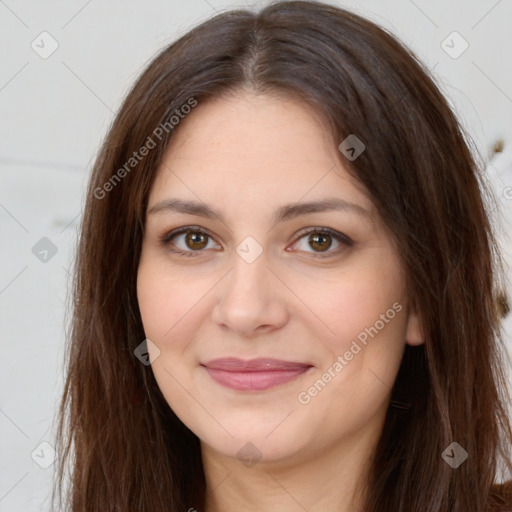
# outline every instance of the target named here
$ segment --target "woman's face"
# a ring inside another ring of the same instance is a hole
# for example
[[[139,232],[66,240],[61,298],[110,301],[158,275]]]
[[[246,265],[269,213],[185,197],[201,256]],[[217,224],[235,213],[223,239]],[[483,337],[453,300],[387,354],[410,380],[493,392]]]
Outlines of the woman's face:
[[[330,141],[326,128],[307,106],[290,97],[273,97],[242,93],[201,104],[181,122],[159,168],[150,196],[137,284],[138,299],[155,378],[169,406],[212,452],[247,460],[294,462],[338,447],[359,437],[376,438],[380,433],[405,344],[422,343],[417,315],[408,306],[400,258],[370,199],[343,167],[337,144]],[[322,207],[323,201],[339,201],[335,208]]]

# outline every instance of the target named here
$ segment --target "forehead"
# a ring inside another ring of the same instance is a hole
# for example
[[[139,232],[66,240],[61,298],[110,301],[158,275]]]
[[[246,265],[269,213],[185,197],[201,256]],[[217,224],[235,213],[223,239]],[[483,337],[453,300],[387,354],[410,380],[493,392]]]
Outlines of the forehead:
[[[233,200],[245,201],[248,207],[259,207],[271,203],[276,205],[304,200],[315,200],[334,195],[372,210],[373,206],[362,186],[343,167],[337,147],[329,131],[312,107],[293,96],[261,95],[242,92],[233,95],[215,98],[197,106],[178,126],[164,155],[151,194],[150,203],[163,200],[172,191],[181,192],[180,196],[198,200],[211,198],[219,204]]]
[[[178,126],[168,148],[175,158],[236,155],[246,162],[253,161],[255,165],[265,160],[265,156],[271,157],[273,161],[279,160],[288,161],[296,159],[295,155],[299,154],[308,160],[317,161],[325,159],[325,154],[332,150],[329,132],[311,106],[290,95],[265,95],[246,92],[239,92],[224,96],[220,96],[199,104]]]

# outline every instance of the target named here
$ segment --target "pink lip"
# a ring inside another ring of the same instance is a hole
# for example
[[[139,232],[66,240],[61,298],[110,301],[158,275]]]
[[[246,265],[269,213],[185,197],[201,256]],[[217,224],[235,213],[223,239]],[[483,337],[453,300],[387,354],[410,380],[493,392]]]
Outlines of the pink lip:
[[[266,358],[262,358],[249,360],[244,360],[233,358],[222,358],[213,360],[203,364],[212,379],[223,386],[238,390],[247,391],[254,391],[265,390],[293,380],[313,366],[308,364]]]

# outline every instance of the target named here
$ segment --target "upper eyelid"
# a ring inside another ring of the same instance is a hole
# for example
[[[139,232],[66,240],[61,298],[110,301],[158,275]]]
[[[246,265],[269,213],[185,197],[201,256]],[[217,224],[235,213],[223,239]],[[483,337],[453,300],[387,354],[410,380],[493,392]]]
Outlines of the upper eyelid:
[[[212,239],[216,241],[215,239],[216,237],[208,230],[199,226],[195,226],[191,225],[192,226],[185,226],[176,228],[165,232],[160,238],[163,240],[169,240],[174,237],[180,235],[185,234],[191,232],[199,232],[203,233]]]
[[[336,239],[340,243],[348,245],[352,245],[353,241],[351,238],[335,229],[321,226],[309,226],[298,231],[294,236],[294,244],[305,236],[316,232],[325,233]],[[221,245],[217,241],[215,236],[207,229],[199,226],[191,225],[176,228],[165,233],[161,238],[163,242],[168,243],[172,239],[177,236],[192,232],[199,232],[205,234],[214,241],[217,245]],[[204,252],[201,250],[196,251],[186,251],[189,252]]]

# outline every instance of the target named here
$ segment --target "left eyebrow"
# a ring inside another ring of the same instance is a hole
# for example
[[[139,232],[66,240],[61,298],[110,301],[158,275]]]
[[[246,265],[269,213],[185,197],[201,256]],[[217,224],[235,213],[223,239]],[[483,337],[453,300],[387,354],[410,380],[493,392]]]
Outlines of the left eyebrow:
[[[304,215],[329,211],[343,211],[355,214],[371,219],[373,218],[372,213],[360,205],[337,198],[327,198],[322,200],[306,202],[284,205],[277,209],[274,215],[274,224]],[[219,210],[206,204],[194,201],[171,198],[155,204],[148,210],[148,215],[164,212],[173,212],[189,214],[219,220],[224,223],[226,222],[225,215]]]
[[[330,211],[343,211],[359,215],[369,219],[373,218],[372,213],[360,205],[338,198],[328,198],[318,201],[302,202],[293,204],[285,205],[278,209],[274,216],[274,223],[276,223],[291,219],[302,215]]]

